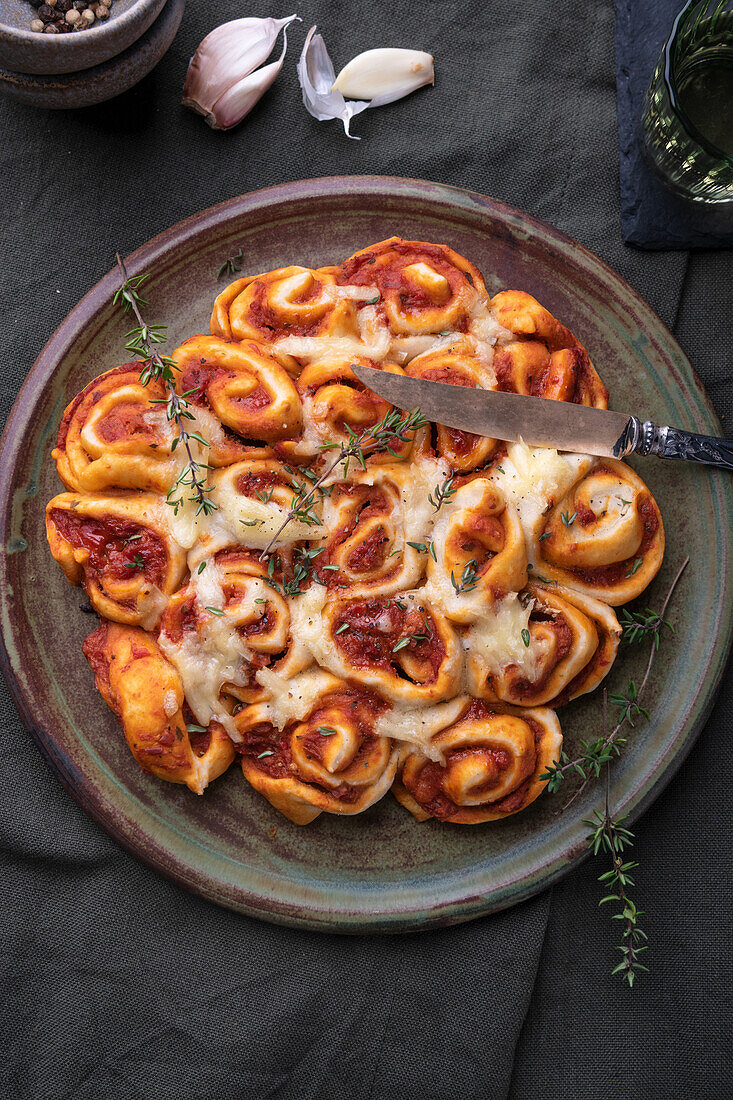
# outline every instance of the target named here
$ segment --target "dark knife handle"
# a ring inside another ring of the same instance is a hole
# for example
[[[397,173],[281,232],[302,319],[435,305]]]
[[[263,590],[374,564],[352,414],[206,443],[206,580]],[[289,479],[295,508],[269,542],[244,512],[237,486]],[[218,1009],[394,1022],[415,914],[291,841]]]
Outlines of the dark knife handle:
[[[659,457],[698,462],[719,467],[733,471],[733,442],[722,438],[701,435],[668,426],[659,426],[650,421],[642,421],[632,416],[623,437],[623,454],[634,452],[644,455],[653,454]]]

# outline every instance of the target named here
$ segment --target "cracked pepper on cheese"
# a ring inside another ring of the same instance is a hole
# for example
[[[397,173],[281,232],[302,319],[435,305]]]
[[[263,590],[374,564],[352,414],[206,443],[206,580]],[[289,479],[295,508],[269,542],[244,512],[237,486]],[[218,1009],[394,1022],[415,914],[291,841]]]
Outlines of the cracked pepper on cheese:
[[[510,289],[491,296],[478,269],[448,246],[393,238],[363,249],[339,265],[320,269],[290,266],[238,279],[216,297],[209,334],[193,334],[174,352],[176,392],[188,403],[194,459],[201,463],[213,511],[207,516],[190,500],[174,510],[166,500],[187,461],[165,410],[166,387],[156,380],[141,385],[139,363],[126,363],[89,382],[65,411],[53,455],[66,490],[47,504],[48,544],[71,584],[82,586],[102,622],[83,645],[101,695],[118,717],[132,753],[145,772],[201,792],[237,759],[246,782],[295,824],[308,824],[321,813],[358,814],[391,792],[417,818],[461,824],[495,821],[524,809],[543,791],[542,773],[559,757],[563,739],[555,709],[596,687],[612,667],[621,631],[613,608],[639,596],[656,574],[665,551],[662,518],[649,489],[625,463],[488,439],[437,424],[420,425],[386,448],[336,465],[309,500],[306,494],[347,444],[393,411],[353,375],[354,362],[430,380],[606,407],[608,394],[579,340],[528,293]],[[308,504],[285,524],[295,501]]]

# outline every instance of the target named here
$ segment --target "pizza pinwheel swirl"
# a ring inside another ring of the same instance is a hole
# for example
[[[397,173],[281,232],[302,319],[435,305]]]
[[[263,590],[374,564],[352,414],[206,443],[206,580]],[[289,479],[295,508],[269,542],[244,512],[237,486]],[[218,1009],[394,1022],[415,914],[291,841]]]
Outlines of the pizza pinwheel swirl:
[[[406,369],[406,373],[413,377],[472,388],[497,389],[496,377],[491,360],[476,351],[474,344],[462,336],[443,348],[425,352],[412,359]],[[450,468],[457,473],[463,473],[486,465],[499,446],[497,440],[476,435],[472,433],[436,424],[422,430],[419,443],[422,448],[447,462]]]
[[[463,624],[474,622],[493,608],[507,593],[519,591],[527,582],[527,558],[524,534],[516,508],[508,502],[490,479],[477,478],[461,486],[449,503],[442,507],[435,522],[432,539],[432,553],[428,560],[428,590],[447,616],[455,622]]]
[[[486,293],[482,275],[475,266],[448,247],[391,238],[356,253],[341,265],[337,277],[340,285],[376,287],[379,297],[379,307],[394,335],[435,334],[444,331],[466,331],[476,299]]]
[[[279,449],[280,453],[294,456],[297,461],[319,454],[325,445],[347,444],[352,435],[374,427],[393,407],[364,386],[355,375],[352,368],[355,362],[374,367],[375,363],[362,356],[335,355],[320,358],[304,367],[298,379],[297,388],[302,401],[307,431],[293,444],[282,444]],[[390,452],[378,452],[366,458],[369,465],[399,462],[408,457],[414,441],[409,437],[395,442]],[[378,365],[387,372],[401,374],[401,368],[395,364],[384,362]]]
[[[356,330],[354,301],[338,293],[335,275],[328,269],[315,270],[303,267],[292,266],[237,280],[217,297],[211,319],[211,332],[228,340],[245,341],[252,339],[272,343],[287,336],[347,336]]]
[[[50,549],[71,584],[83,586],[93,607],[103,617],[112,621],[151,628],[156,624],[170,596],[178,586],[186,570],[186,555],[174,539],[169,526],[169,511],[163,499],[153,494],[129,493],[112,496],[65,493],[53,498],[46,507],[46,528]]]
[[[322,672],[316,676],[317,695],[296,720],[291,718],[280,731],[273,719],[272,708],[266,703],[243,708],[236,719],[243,773],[251,785],[295,824],[307,824],[323,812],[352,815],[361,812],[383,796],[391,787],[401,753],[399,746],[376,732],[376,721],[386,704],[377,695]]]
[[[468,704],[459,720],[434,736],[430,747],[442,755],[441,763],[419,751],[408,752],[393,789],[399,802],[421,822],[431,817],[457,824],[477,824],[502,818],[523,810],[537,798],[546,784],[540,777],[559,756],[563,740],[555,713],[545,708],[522,709],[492,706],[474,700]]]
[[[538,540],[538,568],[551,579],[615,606],[631,601],[646,588],[658,571],[663,560],[665,541],[663,522],[657,504],[641,478],[623,462],[604,458],[564,496],[549,512]]]
[[[664,553],[664,530],[658,506],[642,479],[624,463],[477,436],[395,409],[356,379],[357,364],[422,379],[604,407],[609,395],[578,338],[531,295],[511,288],[490,295],[480,270],[448,246],[391,237],[326,268],[288,266],[239,278],[215,297],[209,333],[191,334],[155,372],[148,363],[125,363],[90,381],[66,408],[53,454],[65,491],[47,503],[46,519],[49,548],[72,584],[83,586],[102,623],[83,644],[100,692],[118,717],[132,754],[145,772],[201,792],[238,758],[237,782],[262,796],[296,825],[311,822],[321,814],[356,815],[390,792],[417,818],[464,825],[495,821],[528,808],[545,787],[543,776],[560,755],[563,737],[555,710],[597,687],[613,666],[621,633],[614,609],[639,595],[658,573]]]
[[[498,601],[487,615],[470,628],[465,637],[469,689],[473,695],[491,702],[502,702],[522,706],[559,705],[593,689],[610,670],[618,645],[620,630],[615,614],[607,605],[564,589],[560,590],[530,584],[521,595],[511,594]]]

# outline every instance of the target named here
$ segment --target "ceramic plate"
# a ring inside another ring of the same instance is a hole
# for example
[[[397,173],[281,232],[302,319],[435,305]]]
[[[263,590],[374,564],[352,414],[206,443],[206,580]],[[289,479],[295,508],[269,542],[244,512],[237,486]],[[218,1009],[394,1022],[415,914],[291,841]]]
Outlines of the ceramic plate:
[[[92,377],[124,360],[125,321],[110,301],[119,277],[113,270],[84,297],[51,338],[31,370],[4,431],[0,461],[0,594],[6,675],[26,724],[70,793],[115,838],[158,871],[217,903],[275,922],[330,931],[395,931],[447,925],[514,904],[566,874],[585,854],[586,819],[601,800],[601,790],[591,788],[564,813],[559,812],[571,788],[541,798],[521,815],[475,828],[417,822],[389,796],[356,819],[324,815],[306,829],[293,826],[247,785],[235,766],[202,797],[144,775],[130,755],[114,717],[97,694],[80,645],[97,620],[81,610],[82,592],[69,586],[48,552],[43,526],[43,505],[60,487],[49,455],[64,405]],[[449,244],[481,267],[489,288],[520,287],[535,295],[583,341],[611,392],[613,406],[698,432],[719,434],[720,426],[693,369],[663,324],[626,283],[588,251],[553,229],[482,195],[425,182],[375,177],[309,180],[244,195],[187,219],[142,247],[126,260],[130,275],[148,271],[149,318],[168,323],[171,346],[207,325],[221,263],[241,247],[247,273],[295,263],[317,266],[338,262],[355,249],[393,234]],[[677,633],[665,641],[644,696],[651,722],[638,726],[612,772],[612,803],[622,812],[637,815],[669,781],[703,724],[724,665],[731,629],[730,569],[733,504],[730,475],[676,463],[641,458],[633,463],[648,483],[663,511],[668,543],[665,565],[641,605],[657,608],[685,554],[692,558],[670,613]],[[561,715],[568,750],[601,727],[599,692],[565,707]],[[611,691],[642,675],[645,655],[626,646],[610,676]]]

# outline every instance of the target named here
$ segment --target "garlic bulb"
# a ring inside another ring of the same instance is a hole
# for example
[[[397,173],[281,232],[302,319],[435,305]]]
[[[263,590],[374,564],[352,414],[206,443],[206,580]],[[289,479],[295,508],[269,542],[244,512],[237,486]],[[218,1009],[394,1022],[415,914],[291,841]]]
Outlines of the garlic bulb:
[[[218,26],[202,41],[189,65],[183,95],[182,103],[202,115],[213,129],[229,129],[241,121],[275,80],[282,67],[287,48],[286,28],[298,16],[292,15],[283,19],[263,18],[240,18]],[[262,68],[257,68],[269,57],[281,29],[283,33],[283,49],[279,59]]]
[[[378,49],[366,51],[349,62],[336,79],[334,69],[321,35],[315,33],[317,28],[313,25],[306,39],[297,68],[304,103],[309,113],[320,122],[340,118],[347,136],[359,140],[349,129],[351,118],[367,109],[391,103],[424,85],[434,82],[433,59],[431,55],[418,51],[395,49]],[[344,96],[359,96],[363,98],[346,102]]]
[[[332,87],[347,98],[373,101],[378,95],[381,103],[392,102],[407,95],[425,85],[434,83],[433,56],[425,52],[395,48],[381,48],[365,51],[354,58],[341,70]]]

